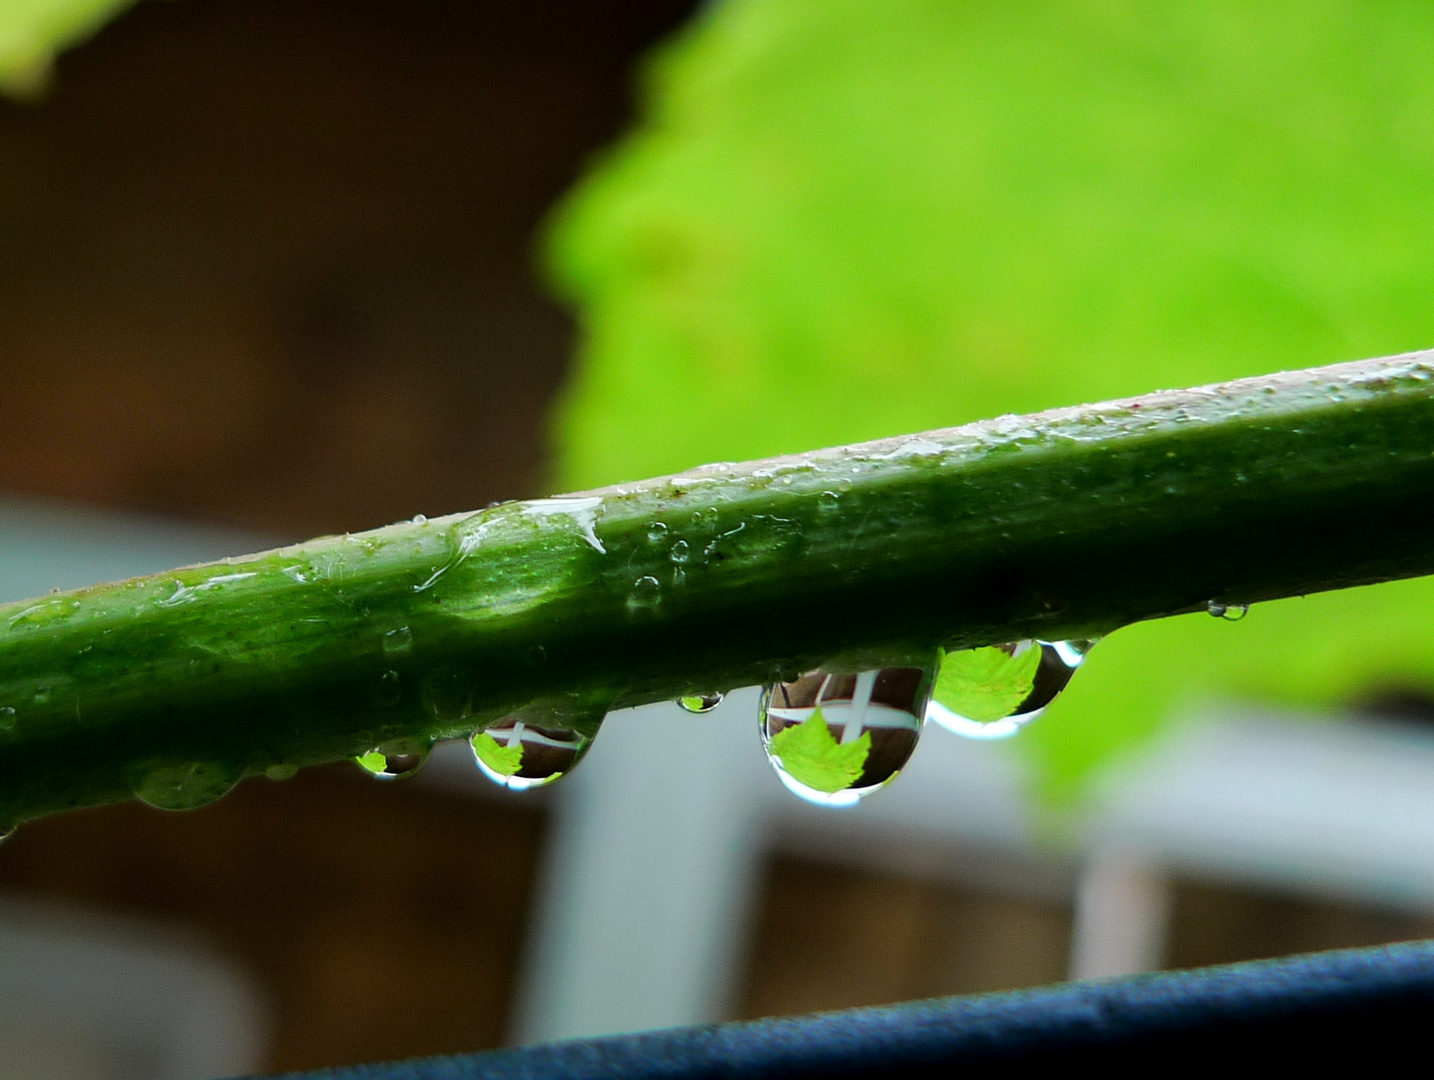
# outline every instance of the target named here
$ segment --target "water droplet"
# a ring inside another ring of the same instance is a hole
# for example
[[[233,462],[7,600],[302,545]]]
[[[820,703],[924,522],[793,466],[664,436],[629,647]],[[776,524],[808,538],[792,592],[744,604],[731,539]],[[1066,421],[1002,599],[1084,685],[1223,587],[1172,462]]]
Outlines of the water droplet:
[[[7,732],[13,729],[16,723],[16,710],[12,707],[6,706],[0,708],[0,733]]]
[[[381,677],[378,695],[378,704],[386,707],[396,705],[401,698],[402,693],[401,680],[398,672],[390,669]]]
[[[650,542],[654,544],[661,543],[664,539],[668,531],[667,525],[662,522],[653,522],[649,527],[647,533],[647,537]]]
[[[367,772],[380,779],[389,780],[401,778],[416,773],[428,759],[432,745],[411,738],[384,744],[366,753],[355,757],[354,761]]]
[[[997,646],[944,653],[926,718],[963,737],[983,740],[1006,739],[1039,715],[1062,692],[1094,643],[1090,640],[1034,641],[1029,639]]]
[[[1232,622],[1239,621],[1248,614],[1250,605],[1243,603],[1225,603],[1212,600],[1207,603],[1207,611],[1211,616]]]
[[[661,599],[661,586],[657,578],[650,575],[646,575],[636,580],[627,599],[627,606],[630,611],[638,612],[651,610],[659,604]]]
[[[268,779],[275,781],[285,781],[298,774],[299,766],[291,763],[276,763],[266,768],[265,775]]]
[[[429,715],[440,722],[449,723],[460,721],[470,715],[473,689],[470,679],[463,673],[451,670],[441,670],[430,674],[423,679],[420,689],[420,700]]]
[[[420,513],[415,515],[411,520],[411,523],[417,525],[422,525],[427,523],[428,519],[424,514]]]
[[[838,493],[831,491],[823,491],[818,497],[817,503],[819,511],[826,512],[830,512],[835,510],[839,507],[840,497]]]
[[[889,668],[857,674],[818,671],[768,686],[763,693],[759,716],[762,741],[769,760],[785,786],[803,799],[819,805],[848,807],[891,781],[907,763],[917,743],[932,685],[932,672],[921,668]]]
[[[230,791],[242,776],[242,765],[228,762],[187,762],[156,765],[143,772],[133,786],[135,796],[150,806],[166,810],[189,810],[211,803]]]
[[[716,708],[722,701],[725,696],[721,693],[691,694],[680,697],[677,702],[681,708],[690,713],[701,714],[709,712]]]
[[[554,720],[553,725],[532,722],[530,718],[508,717],[471,736],[470,743],[478,768],[491,781],[510,790],[523,791],[548,785],[570,772],[585,755],[593,740],[593,736]]]
[[[412,646],[412,631],[407,625],[386,632],[382,640],[382,647],[384,652],[390,655],[408,652]]]
[[[672,546],[669,551],[669,558],[673,563],[682,564],[687,562],[690,557],[690,549],[688,543],[683,540],[678,540]]]

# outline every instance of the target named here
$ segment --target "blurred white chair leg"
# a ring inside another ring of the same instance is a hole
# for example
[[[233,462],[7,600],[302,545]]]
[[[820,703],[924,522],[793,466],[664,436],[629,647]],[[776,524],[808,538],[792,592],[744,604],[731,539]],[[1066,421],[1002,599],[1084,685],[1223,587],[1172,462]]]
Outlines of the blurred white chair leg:
[[[1157,970],[1164,962],[1172,899],[1168,881],[1155,864],[1135,853],[1117,850],[1096,852],[1081,873],[1077,888],[1070,969],[1071,979],[1091,979]]]
[[[521,1043],[709,1021],[722,1017],[743,949],[742,933],[758,851],[753,780],[764,779],[755,723],[738,723],[729,710],[755,712],[755,692],[743,690],[706,717],[684,714],[674,705],[657,705],[610,716],[584,763],[561,788],[547,846],[513,1029],[514,1041]]]

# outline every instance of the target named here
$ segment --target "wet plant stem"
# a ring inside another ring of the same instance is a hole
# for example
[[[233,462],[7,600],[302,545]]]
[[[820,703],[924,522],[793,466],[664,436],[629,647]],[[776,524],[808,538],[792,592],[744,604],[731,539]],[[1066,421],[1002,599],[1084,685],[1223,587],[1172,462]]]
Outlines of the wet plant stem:
[[[0,824],[129,797],[148,774],[196,763],[247,774],[339,759],[396,739],[461,736],[511,711],[589,718],[603,709],[764,682],[824,664],[862,668],[928,659],[936,647],[1095,636],[1135,620],[1434,573],[1434,353],[1418,353],[1041,413],[779,459],[728,465],[553,500],[507,503],[477,513],[415,522],[0,607]]]

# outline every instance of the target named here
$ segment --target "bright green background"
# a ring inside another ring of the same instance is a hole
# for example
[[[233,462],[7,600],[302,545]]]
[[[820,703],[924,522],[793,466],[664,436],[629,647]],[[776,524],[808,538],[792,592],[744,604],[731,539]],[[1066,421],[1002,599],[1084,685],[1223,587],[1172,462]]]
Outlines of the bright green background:
[[[649,69],[643,123],[590,174],[555,217],[547,257],[557,289],[576,306],[584,334],[576,373],[556,416],[557,487],[575,489],[685,468],[931,428],[992,416],[1434,345],[1434,5],[1420,2],[963,2],[923,0],[726,0],[660,52]],[[1098,646],[1064,698],[1019,739],[1051,795],[1071,795],[1092,767],[1133,743],[1190,698],[1232,696],[1304,705],[1336,705],[1383,686],[1427,685],[1434,670],[1434,581],[1421,581],[1263,605],[1237,626],[1200,615],[1127,628]]]
[[[48,84],[55,53],[88,37],[109,19],[133,4],[136,0],[0,0],[0,94],[22,99],[39,96]]]

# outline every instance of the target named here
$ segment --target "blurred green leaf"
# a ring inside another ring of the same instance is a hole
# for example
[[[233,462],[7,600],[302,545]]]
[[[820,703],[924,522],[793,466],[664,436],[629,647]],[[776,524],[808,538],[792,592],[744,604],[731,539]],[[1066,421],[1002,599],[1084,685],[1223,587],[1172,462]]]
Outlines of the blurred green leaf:
[[[834,793],[851,787],[861,776],[872,744],[870,732],[864,732],[858,739],[839,744],[831,733],[821,709],[817,706],[808,719],[780,730],[771,739],[771,750],[779,759],[784,770],[797,781],[819,792]]]
[[[932,695],[939,703],[965,719],[986,723],[1010,716],[1031,693],[1043,651],[1036,645],[1013,656],[1001,648],[993,647],[945,653]]]
[[[1434,345],[1434,5],[1356,0],[1121,0],[1012,4],[989,0],[727,0],[713,5],[649,65],[642,124],[582,182],[553,220],[547,257],[557,288],[575,304],[583,331],[578,365],[555,418],[560,488],[575,489],[685,468],[951,425],[975,419]],[[1129,627],[1105,640],[1055,705],[1017,740],[1048,796],[1064,797],[1190,702],[1231,697],[1310,706],[1339,705],[1375,686],[1434,686],[1433,582],[1422,580],[1259,606],[1238,626],[1199,616]]]
[[[86,39],[107,22],[132,5],[136,0],[0,0],[0,94],[21,99],[34,98],[43,92],[48,84],[54,59],[57,53]]]

